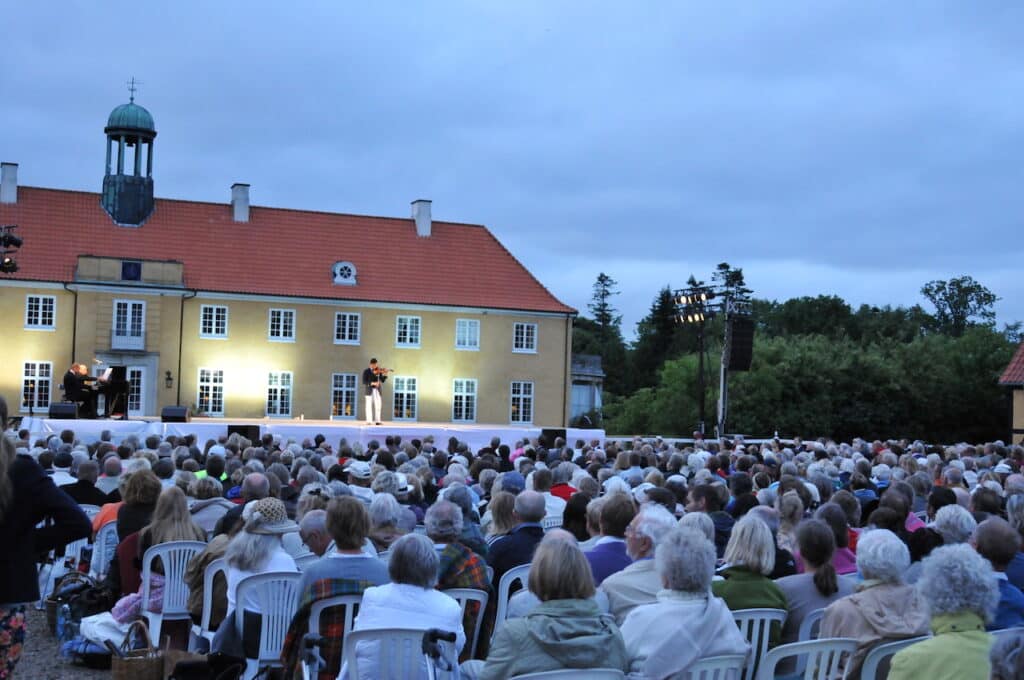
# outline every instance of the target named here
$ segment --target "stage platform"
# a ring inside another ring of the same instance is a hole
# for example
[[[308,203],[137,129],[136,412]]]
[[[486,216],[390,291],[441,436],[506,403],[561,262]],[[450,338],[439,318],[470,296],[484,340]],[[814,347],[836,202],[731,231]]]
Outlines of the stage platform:
[[[538,437],[542,431],[541,426],[513,426],[505,424],[469,424],[447,423],[387,422],[381,425],[368,425],[362,422],[331,420],[194,418],[188,423],[162,423],[159,418],[133,418],[129,420],[74,420],[24,417],[20,427],[29,430],[33,440],[69,429],[73,430],[81,442],[90,443],[98,440],[104,430],[110,430],[114,444],[133,434],[141,440],[152,434],[161,436],[194,434],[200,446],[207,440],[227,435],[229,426],[257,426],[261,436],[266,433],[279,435],[286,441],[291,438],[300,443],[305,439],[322,433],[335,448],[342,436],[350,443],[359,442],[364,445],[375,438],[382,444],[385,437],[390,434],[401,435],[403,442],[433,434],[438,448],[446,447],[448,439],[453,436],[467,443],[474,452],[488,445],[492,437],[499,436],[502,442],[511,446],[518,439]],[[595,438],[604,441],[604,430],[567,428],[566,441],[570,446],[577,439],[588,441]]]

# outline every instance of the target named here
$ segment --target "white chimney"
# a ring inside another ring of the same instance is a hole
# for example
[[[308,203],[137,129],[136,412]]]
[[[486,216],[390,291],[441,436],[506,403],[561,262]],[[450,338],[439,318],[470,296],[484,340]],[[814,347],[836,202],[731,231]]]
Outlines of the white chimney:
[[[0,164],[0,203],[7,203],[12,204],[17,203],[17,176],[18,164],[16,163],[4,162]]]
[[[431,234],[432,223],[431,214],[431,200],[425,199],[412,200],[412,218],[414,219],[417,233],[419,237],[429,237]]]
[[[236,222],[248,222],[250,210],[249,193],[250,184],[242,183],[234,183],[231,188],[232,195],[231,200],[233,220]]]

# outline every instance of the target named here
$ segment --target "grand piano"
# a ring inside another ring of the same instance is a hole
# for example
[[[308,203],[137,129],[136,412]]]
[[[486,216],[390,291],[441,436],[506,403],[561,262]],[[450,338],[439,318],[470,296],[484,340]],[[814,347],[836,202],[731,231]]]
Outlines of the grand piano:
[[[118,413],[123,420],[127,420],[127,401],[129,384],[127,378],[127,368],[122,365],[114,365],[108,367],[103,375],[91,380],[88,384],[90,390],[105,397],[105,412],[102,417],[110,417]]]

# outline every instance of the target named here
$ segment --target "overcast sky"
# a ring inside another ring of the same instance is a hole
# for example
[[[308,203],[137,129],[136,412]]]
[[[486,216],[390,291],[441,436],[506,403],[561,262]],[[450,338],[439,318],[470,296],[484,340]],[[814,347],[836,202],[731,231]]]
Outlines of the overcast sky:
[[[433,198],[435,219],[484,223],[559,298],[585,312],[594,278],[602,270],[618,280],[627,338],[661,286],[681,287],[691,272],[705,279],[720,260],[743,268],[758,297],[836,294],[855,304],[914,304],[924,281],[970,274],[1000,296],[999,323],[1024,318],[1024,39],[1024,4],[1017,2],[569,2],[513,0],[434,2],[250,2],[98,3],[13,3],[5,8],[0,83],[0,160],[19,162],[21,184],[100,191],[104,156],[103,126],[110,109],[128,99],[124,82],[132,75],[144,82],[137,99],[157,121],[154,179],[158,196],[227,202],[232,182],[250,182],[254,204],[405,217],[413,198]],[[444,270],[450,263],[404,263]]]

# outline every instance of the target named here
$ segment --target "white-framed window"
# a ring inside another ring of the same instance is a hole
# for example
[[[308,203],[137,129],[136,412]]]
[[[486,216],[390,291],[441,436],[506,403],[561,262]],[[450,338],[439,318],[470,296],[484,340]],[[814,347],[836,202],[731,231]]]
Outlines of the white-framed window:
[[[397,376],[393,378],[393,393],[394,397],[393,420],[416,420],[418,407],[417,396],[417,377]]]
[[[269,321],[268,336],[269,340],[277,342],[294,342],[296,337],[295,328],[295,322],[296,312],[292,309],[287,309],[271,308],[269,311]]]
[[[517,322],[514,324],[513,341],[513,351],[521,353],[535,353],[537,350],[537,323],[532,323]]]
[[[199,411],[211,416],[224,416],[224,369],[208,368],[199,368],[198,376],[197,405]]]
[[[335,312],[334,340],[334,344],[347,345],[356,345],[360,344],[361,316],[359,313],[347,312]]]
[[[141,350],[145,349],[145,325],[146,305],[145,301],[117,299],[113,301],[113,324],[111,344],[112,349],[122,349]]]
[[[510,422],[515,423],[524,423],[528,424],[533,422],[534,408],[534,383],[531,381],[512,381],[511,386],[510,413]]]
[[[200,337],[211,339],[224,339],[228,337],[228,307],[220,305],[202,305],[200,309]]]
[[[50,404],[50,397],[52,385],[52,362],[34,361],[26,361],[23,366],[22,396],[20,410],[27,411],[31,409],[48,409]]]
[[[452,422],[475,422],[477,409],[477,379],[455,378],[453,382]]]
[[[421,317],[417,316],[410,316],[400,315],[396,317],[396,347],[420,348],[421,336]]]
[[[292,371],[272,371],[268,373],[266,416],[291,416],[293,380]]]
[[[480,348],[480,321],[473,319],[456,319],[455,338],[455,347],[457,350],[478,351]]]
[[[37,295],[26,295],[25,329],[34,330],[55,330],[55,318],[56,300],[55,296]]]
[[[146,367],[142,366],[126,366],[126,375],[128,383],[127,404],[127,409],[128,415],[140,416],[144,415],[145,389],[145,383]]]
[[[332,379],[331,419],[355,419],[357,415],[357,375],[353,373],[333,373]]]

